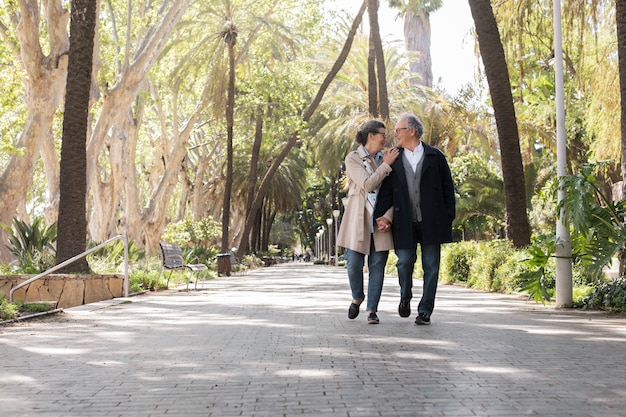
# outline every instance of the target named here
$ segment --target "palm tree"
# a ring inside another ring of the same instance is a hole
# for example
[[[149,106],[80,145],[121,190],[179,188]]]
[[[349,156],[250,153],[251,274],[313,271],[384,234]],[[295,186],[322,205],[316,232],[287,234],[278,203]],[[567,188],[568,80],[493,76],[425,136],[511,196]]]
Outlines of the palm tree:
[[[407,50],[415,56],[410,65],[411,72],[419,76],[412,79],[412,82],[428,87],[432,87],[433,76],[432,73],[432,64],[430,52],[430,41],[431,35],[430,14],[439,9],[443,5],[443,0],[389,0],[390,7],[398,8],[404,17],[404,33]]]
[[[512,242],[515,247],[524,247],[530,244],[530,228],[527,212],[527,202],[517,123],[505,55],[494,14],[489,0],[468,0],[477,32],[480,51],[484,65],[493,106],[500,146],[501,161],[505,195],[507,230],[507,236]]]
[[[619,71],[621,106],[621,162],[622,184],[623,196],[626,196],[626,0],[615,0],[616,6],[616,17]]]
[[[72,0],[71,7],[70,40],[68,71],[66,93],[61,152],[60,177],[60,197],[58,223],[57,264],[85,251],[87,234],[86,201],[87,184],[86,175],[86,145],[89,104],[92,76],[92,67],[97,6],[98,2],[91,0]],[[89,267],[85,257],[63,268],[64,272],[89,272]]]
[[[221,249],[223,253],[229,251],[230,202],[232,186],[233,162],[233,135],[234,113],[235,79],[235,56],[234,49],[238,33],[238,29],[232,21],[227,21],[224,26],[221,35],[228,48],[229,67],[228,92],[226,110],[227,140],[227,162],[225,188],[224,195],[222,217],[222,234]]]
[[[379,0],[368,0],[368,12],[370,27],[370,52],[368,58],[368,72],[369,102],[370,114],[374,117],[380,117],[384,120],[389,120],[389,107],[387,86],[385,62],[378,20],[378,12]]]

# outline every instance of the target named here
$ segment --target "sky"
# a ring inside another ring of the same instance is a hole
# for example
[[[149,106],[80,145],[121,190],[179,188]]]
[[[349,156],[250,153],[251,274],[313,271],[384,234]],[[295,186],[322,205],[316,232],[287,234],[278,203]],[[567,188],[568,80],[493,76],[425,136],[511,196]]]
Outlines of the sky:
[[[477,62],[474,52],[474,39],[470,31],[473,27],[473,21],[468,2],[456,0],[444,0],[442,8],[433,13],[430,17],[431,23],[431,54],[434,85],[441,79],[441,85],[447,92],[452,94],[456,93],[461,86],[474,80],[475,69]],[[379,13],[381,36],[388,36],[392,39],[398,39],[403,40],[403,19],[395,19],[396,12],[388,8],[386,1],[381,1]]]

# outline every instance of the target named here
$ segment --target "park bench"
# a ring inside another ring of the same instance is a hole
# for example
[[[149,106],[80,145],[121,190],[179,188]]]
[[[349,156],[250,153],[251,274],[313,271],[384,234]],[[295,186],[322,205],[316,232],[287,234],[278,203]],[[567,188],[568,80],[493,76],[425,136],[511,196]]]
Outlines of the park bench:
[[[189,282],[191,281],[193,273],[197,271],[207,270],[208,269],[206,265],[201,263],[195,264],[185,264],[183,256],[182,249],[179,245],[171,244],[160,242],[159,244],[161,252],[162,263],[161,264],[161,269],[159,275],[159,280],[163,269],[169,270],[170,272],[168,276],[166,285],[169,285],[169,280],[173,271],[178,270],[189,270],[189,279],[187,279],[187,291],[189,288]],[[194,289],[197,289],[198,278],[196,275],[195,285]]]

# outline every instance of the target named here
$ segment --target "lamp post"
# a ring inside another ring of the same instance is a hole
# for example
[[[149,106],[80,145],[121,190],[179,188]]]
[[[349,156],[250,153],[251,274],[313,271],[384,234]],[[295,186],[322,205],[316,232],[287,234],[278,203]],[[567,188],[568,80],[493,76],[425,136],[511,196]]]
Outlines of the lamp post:
[[[338,228],[338,219],[340,214],[340,210],[336,209],[334,210],[333,211],[333,215],[335,223],[335,266],[338,266],[338,248],[337,244]]]
[[[331,257],[332,249],[331,251],[332,244],[331,240],[332,236],[331,226],[333,222],[333,218],[328,218],[327,217],[326,222],[328,226],[328,264],[330,265],[331,261]]]
[[[319,232],[320,236],[320,255],[319,259],[322,260],[323,260],[324,252],[324,241],[323,236],[325,228],[320,228]]]

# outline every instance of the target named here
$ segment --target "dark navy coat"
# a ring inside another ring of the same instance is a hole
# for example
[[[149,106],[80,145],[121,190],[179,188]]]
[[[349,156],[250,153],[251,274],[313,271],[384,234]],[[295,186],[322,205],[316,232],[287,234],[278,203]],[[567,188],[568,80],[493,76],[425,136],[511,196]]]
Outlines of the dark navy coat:
[[[453,182],[450,169],[445,157],[439,149],[423,143],[424,152],[420,185],[420,192],[422,220],[422,244],[437,244],[452,242],[452,222],[455,217],[455,195]],[[392,231],[395,249],[409,249],[413,248],[412,235],[412,209],[408,191],[403,158],[404,149],[400,148],[401,153],[392,166],[393,171],[383,182],[380,189],[373,218],[381,217],[392,205],[394,207]]]

